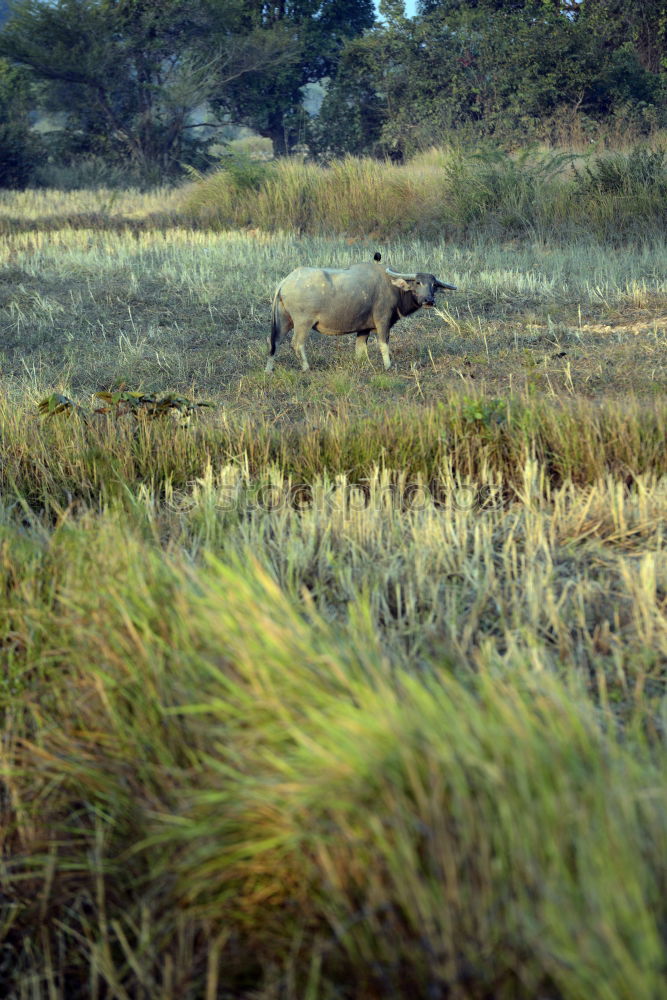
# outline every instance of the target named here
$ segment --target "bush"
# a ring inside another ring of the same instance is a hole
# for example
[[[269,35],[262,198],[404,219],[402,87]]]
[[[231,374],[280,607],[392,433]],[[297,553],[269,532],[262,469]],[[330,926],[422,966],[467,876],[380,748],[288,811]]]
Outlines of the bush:
[[[577,172],[578,183],[587,194],[619,194],[632,195],[654,191],[658,197],[667,197],[667,156],[665,148],[657,148],[653,150],[636,145],[629,154],[616,153],[594,159],[593,163],[584,167],[583,173]]]
[[[54,158],[39,164],[35,168],[33,177],[34,185],[39,187],[55,189],[67,192],[81,190],[103,188],[112,189],[116,191],[125,190],[130,186],[142,191],[156,185],[145,178],[145,173],[128,165],[113,164],[99,157],[89,154],[76,157],[69,161]]]
[[[452,217],[463,227],[480,223],[501,233],[516,234],[534,233],[551,227],[554,216],[554,203],[563,190],[562,174],[573,158],[572,154],[547,152],[529,148],[513,155],[501,150],[493,149],[471,154],[460,153],[450,159],[443,167],[447,181],[447,203]]]
[[[625,238],[643,239],[653,231],[663,232],[667,224],[667,169],[666,154],[663,148],[652,149],[636,146],[629,154],[615,153],[596,158],[581,171],[575,171],[575,204],[581,204],[592,231],[601,239],[616,242]]]
[[[38,154],[38,144],[31,135],[28,129],[19,124],[8,122],[0,122],[0,188],[22,189],[28,186],[33,177],[35,164]]]
[[[222,171],[226,174],[236,191],[241,192],[259,191],[262,186],[268,181],[273,174],[272,164],[253,158],[245,152],[234,152],[223,157],[220,165]]]
[[[0,188],[25,188],[31,180],[34,166],[39,156],[39,142],[30,132],[28,112],[30,97],[30,81],[26,71],[11,65],[5,59],[0,59]]]

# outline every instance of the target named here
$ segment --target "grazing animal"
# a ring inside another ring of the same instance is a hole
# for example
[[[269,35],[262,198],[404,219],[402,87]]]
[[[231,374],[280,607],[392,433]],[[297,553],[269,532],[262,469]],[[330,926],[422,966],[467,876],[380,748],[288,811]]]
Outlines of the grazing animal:
[[[433,306],[436,292],[443,290],[456,290],[456,286],[442,282],[432,274],[423,272],[402,274],[380,264],[380,254],[376,253],[373,262],[360,263],[346,268],[327,268],[301,267],[294,270],[278,285],[273,300],[270,352],[265,371],[272,372],[277,347],[280,341],[290,330],[294,329],[292,345],[304,371],[310,369],[304,347],[311,329],[330,335],[357,333],[356,354],[358,358],[368,358],[367,341],[370,333],[376,331],[385,369],[392,367],[389,352],[389,331],[399,319],[411,314],[423,306]]]

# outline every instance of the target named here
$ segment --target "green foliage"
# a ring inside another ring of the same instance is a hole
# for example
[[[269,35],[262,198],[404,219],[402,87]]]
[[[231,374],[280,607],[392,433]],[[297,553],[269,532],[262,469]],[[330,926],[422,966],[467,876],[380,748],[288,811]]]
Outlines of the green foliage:
[[[247,1],[233,5],[205,0],[191,0],[186,4],[173,1],[156,5],[148,0],[119,4],[87,0],[58,0],[52,5],[16,0],[11,17],[0,34],[0,53],[27,67],[42,83],[42,104],[49,110],[67,114],[67,126],[60,138],[63,160],[68,163],[80,156],[101,156],[110,161],[129,163],[154,180],[178,172],[183,161],[202,167],[207,166],[206,149],[211,131],[190,120],[191,113],[206,103],[224,117],[251,125],[272,139],[278,153],[303,137],[304,114],[301,108],[301,86],[334,72],[344,42],[373,23],[373,2],[301,0],[270,13]]]
[[[252,0],[241,0],[235,9],[230,23],[253,24],[256,31],[274,35],[282,40],[282,50],[293,55],[276,66],[257,64],[252,74],[242,79],[234,80],[213,98],[214,105],[231,116],[234,121],[243,122],[272,139],[275,153],[283,156],[294,144],[305,140],[306,116],[301,107],[301,86],[335,75],[338,62],[346,41],[354,38],[372,26],[375,12],[372,0],[296,0],[290,4],[258,5]],[[214,3],[219,17],[219,31],[229,30],[230,16],[229,3]]]
[[[383,125],[387,119],[386,99],[378,93],[374,84],[377,74],[377,47],[375,35],[371,35],[354,41],[347,45],[342,55],[336,78],[329,82],[319,114],[309,124],[307,135],[309,148],[314,156],[323,161],[346,154],[359,155],[370,155],[382,151],[381,135]]]
[[[187,419],[201,407],[214,408],[214,403],[206,401],[193,401],[172,392],[159,398],[155,393],[149,393],[121,389],[113,391],[100,391],[94,395],[108,405],[94,409],[95,414],[113,414],[118,417],[128,414],[138,417],[153,419],[167,415],[178,415]],[[56,414],[68,415],[75,413],[87,420],[87,413],[82,407],[63,394],[54,392],[39,403],[38,410],[43,416],[51,417]]]
[[[156,4],[148,0],[119,4],[98,0],[60,0],[47,4],[17,0],[0,34],[0,53],[28,69],[39,82],[41,107],[66,114],[67,122],[58,139],[50,139],[57,164],[73,167],[82,159],[132,168],[154,183],[179,174],[185,164],[206,170],[213,136],[209,123],[191,121],[194,110],[207,106],[222,120],[248,125],[270,139],[277,155],[307,143],[313,156],[326,160],[346,154],[388,156],[398,161],[442,141],[478,142],[488,136],[509,146],[523,139],[544,139],[563,128],[595,135],[603,122],[621,131],[626,123],[640,136],[667,125],[664,108],[667,91],[667,30],[658,0],[647,0],[641,16],[615,0],[579,3],[535,0],[422,3],[417,17],[406,18],[403,2],[384,3],[382,20],[375,24],[372,0],[303,0],[271,7],[250,1],[194,0]],[[25,137],[17,125],[4,123],[0,113],[0,140],[4,143],[7,183],[23,184],[30,170],[22,151]],[[310,119],[302,104],[303,86],[315,82],[327,84],[320,115]]]
[[[665,82],[655,65],[646,66],[639,29],[631,41],[623,28],[625,14],[604,5],[606,22],[601,32],[589,3],[570,5],[566,15],[557,2],[489,2],[476,3],[438,2],[421,4],[421,14],[412,20],[390,15],[384,25],[346,49],[322,110],[322,121],[314,124],[314,147],[318,153],[327,153],[326,138],[330,136],[330,153],[382,151],[400,158],[452,137],[471,142],[487,136],[509,143],[548,135],[549,122],[563,116],[584,116],[592,122],[620,112],[641,131],[651,131],[651,121],[663,126]],[[656,26],[655,41],[664,45],[664,25]],[[368,138],[366,148],[362,144],[364,127]]]
[[[565,175],[574,158],[573,154],[545,151],[527,147],[512,155],[499,149],[490,149],[470,154],[459,152],[449,158],[444,165],[444,172],[447,179],[447,202],[452,218],[465,226],[477,223],[509,233],[542,232],[546,229],[555,228],[560,219],[552,213],[556,202],[566,187]]]
[[[109,160],[130,162],[145,172],[160,170],[169,175],[181,158],[188,113],[206,97],[210,74],[193,53],[193,37],[198,19],[194,5],[171,2],[158,6],[143,2],[118,5],[87,0],[60,0],[53,4],[37,4],[29,0],[18,0],[0,37],[0,51],[13,60],[31,69],[36,78],[48,83],[42,90],[43,105],[49,110],[66,112],[71,139],[69,154],[100,155]]]
[[[31,102],[31,89],[29,76],[25,71],[12,65],[5,59],[0,59],[0,188],[24,188],[32,178],[40,144],[30,132],[28,114]]]
[[[104,189],[118,192],[125,191],[130,187],[140,191],[155,190],[156,180],[160,180],[153,171],[144,169],[138,166],[120,162],[117,157],[90,152],[90,145],[86,143],[86,149],[79,151],[79,137],[74,139],[68,129],[59,134],[50,135],[46,141],[49,155],[33,164],[33,186],[69,192]]]
[[[603,113],[627,103],[631,105],[646,106],[660,104],[662,96],[662,82],[657,74],[649,72],[641,63],[639,55],[632,42],[628,41],[615,49],[589,82],[589,104],[598,111]]]
[[[251,158],[249,155],[237,152],[233,152],[224,156],[220,162],[220,168],[229,180],[235,191],[239,193],[245,193],[258,192],[275,173],[274,164]]]
[[[175,393],[170,393],[159,398],[155,393],[146,393],[139,391],[118,390],[109,392],[97,392],[95,396],[109,405],[98,408],[93,412],[105,414],[111,412],[118,416],[129,413],[137,417],[145,417],[149,419],[154,419],[162,416],[178,414],[182,417],[189,417],[200,407],[210,408],[215,407],[214,403],[207,401],[193,401]]]
[[[667,151],[663,148],[653,149],[637,146],[629,154],[613,153],[603,157],[597,157],[589,164],[585,164],[583,173],[577,173],[577,181],[585,191],[598,194],[629,195],[644,193],[655,193],[657,197],[667,198]]]
[[[492,398],[470,397],[464,396],[461,405],[462,418],[465,422],[487,426],[503,424],[508,418],[508,401]]]
[[[292,92],[303,84],[303,68],[297,57],[303,54],[287,23],[257,23],[254,14],[248,19],[201,0],[189,2],[112,4],[93,0],[60,0],[53,4],[36,4],[29,0],[17,0],[11,18],[0,35],[0,52],[31,69],[44,84],[41,95],[47,109],[67,113],[66,150],[70,158],[93,155],[134,165],[153,179],[178,172],[182,161],[206,166],[204,151],[210,135],[198,139],[198,123],[190,121],[191,113],[208,101],[226,115],[245,94],[245,119],[252,118],[252,89],[259,88],[257,99],[262,108],[281,115],[289,109]],[[306,4],[296,19],[307,34],[317,12]],[[270,80],[289,78],[287,92],[279,89],[272,102]],[[317,20],[319,32],[334,31],[331,17]],[[359,13],[342,29],[342,38],[354,31]],[[370,7],[370,0],[358,8]]]
[[[69,416],[74,413],[85,417],[85,412],[81,406],[65,395],[57,392],[54,392],[38,404],[38,412],[44,416],[51,417],[57,414],[62,414]]]
[[[645,0],[640,4],[628,4],[620,0],[597,0],[593,3],[587,2],[576,6],[575,13],[582,28],[611,59],[608,64],[613,74],[617,51],[632,52],[645,70],[653,75],[664,74],[667,70],[667,22],[663,0]]]
[[[592,223],[604,238],[620,240],[624,232],[640,234],[645,231],[649,219],[661,227],[667,225],[667,169],[666,154],[663,148],[650,149],[637,146],[628,154],[616,153],[594,158],[592,162],[576,172],[575,189],[581,192],[589,206],[589,215]]]

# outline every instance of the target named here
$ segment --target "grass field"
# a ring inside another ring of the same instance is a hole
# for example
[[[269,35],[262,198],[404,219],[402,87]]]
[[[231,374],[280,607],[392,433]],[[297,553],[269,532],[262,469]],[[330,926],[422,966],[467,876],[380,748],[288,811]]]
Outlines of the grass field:
[[[656,229],[628,242],[463,233],[441,237],[330,235],[195,226],[190,192],[28,192],[0,197],[0,656],[1,766],[0,970],[4,994],[22,998],[246,998],[250,1000],[372,1000],[386,998],[657,1000],[665,995],[667,563],[664,538],[667,509],[667,252]],[[310,337],[308,375],[284,344],[273,375],[264,374],[271,297],[277,280],[301,262],[345,266],[377,251],[397,269],[427,269],[460,288],[393,329],[389,373],[371,340],[369,364],[355,361],[353,338]],[[124,388],[213,402],[186,421],[96,412],[98,392]],[[53,392],[67,395],[85,411],[41,417],[37,404]]]

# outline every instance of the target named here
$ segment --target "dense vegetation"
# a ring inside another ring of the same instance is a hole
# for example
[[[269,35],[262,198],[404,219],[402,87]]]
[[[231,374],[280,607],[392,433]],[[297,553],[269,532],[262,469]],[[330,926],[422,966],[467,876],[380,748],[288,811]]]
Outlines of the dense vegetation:
[[[416,17],[406,18],[402,0],[382,0],[379,21],[371,0],[307,0],[270,4],[247,0],[171,0],[157,4],[149,0],[13,0],[0,32],[0,186],[40,184],[128,183],[128,178],[153,185],[214,164],[231,125],[248,126],[271,141],[277,156],[297,149],[323,161],[349,153],[403,159],[436,144],[489,141],[508,148],[527,141],[588,143],[650,136],[667,127],[667,31],[662,0],[631,4],[613,0],[420,0]],[[324,100],[318,114],[303,102],[306,86],[324,87]],[[44,117],[42,132],[30,128],[37,110]]]
[[[496,151],[471,153],[458,148],[434,148],[412,158],[406,165],[380,164],[368,158],[347,157],[324,168],[288,159],[265,165],[237,157],[229,158],[223,169],[210,173],[187,192],[184,207],[197,223],[215,227],[252,226],[267,231],[334,232],[377,239],[410,234],[435,240],[466,237],[525,238],[552,242],[596,240],[611,244],[663,240],[667,227],[667,152],[662,147],[637,146],[628,152],[580,155],[564,151],[529,148],[513,155]]]

